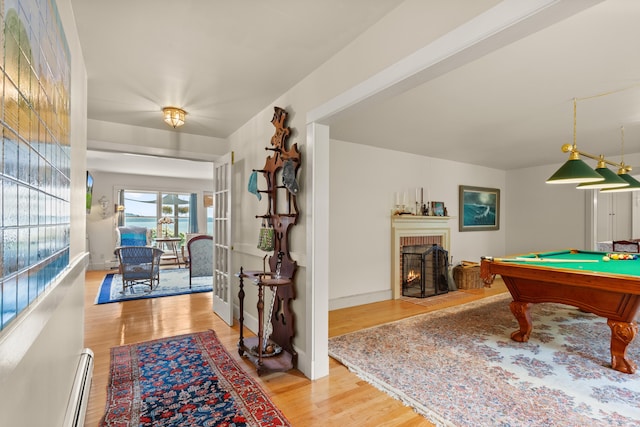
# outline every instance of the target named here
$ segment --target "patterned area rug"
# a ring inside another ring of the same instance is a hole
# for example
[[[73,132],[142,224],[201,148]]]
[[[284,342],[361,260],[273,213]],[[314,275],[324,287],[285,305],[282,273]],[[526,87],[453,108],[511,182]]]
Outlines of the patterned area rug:
[[[101,304],[148,298],[154,298],[193,293],[212,291],[213,277],[196,277],[192,279],[192,289],[189,288],[189,270],[186,268],[178,269],[166,269],[160,270],[160,278],[159,285],[150,292],[150,287],[146,285],[135,285],[132,287],[127,287],[123,295],[122,289],[122,276],[119,274],[108,274],[101,285],[96,299],[95,304]]]
[[[106,412],[100,426],[182,427],[201,426],[289,426],[290,424],[257,383],[241,369],[219,341],[213,331],[207,331],[151,341],[132,345],[111,348],[111,365]]]
[[[532,307],[533,330],[528,344],[511,341],[510,334],[519,327],[508,306],[512,298],[506,294],[422,315],[333,338],[329,342],[330,354],[362,378],[409,405],[437,425],[448,426],[640,426],[640,373],[624,374],[610,368],[610,330],[604,319],[568,306],[556,304],[537,304]],[[639,341],[629,344],[627,355],[640,364]]]

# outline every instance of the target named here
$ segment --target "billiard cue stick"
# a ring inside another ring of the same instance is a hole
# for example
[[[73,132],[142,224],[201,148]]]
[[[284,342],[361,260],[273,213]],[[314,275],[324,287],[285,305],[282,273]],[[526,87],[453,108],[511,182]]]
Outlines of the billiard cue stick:
[[[517,258],[506,258],[486,257],[482,257],[488,261],[509,262],[535,262],[558,263],[596,263],[600,261],[596,259],[586,260],[562,259],[533,258],[515,257]]]

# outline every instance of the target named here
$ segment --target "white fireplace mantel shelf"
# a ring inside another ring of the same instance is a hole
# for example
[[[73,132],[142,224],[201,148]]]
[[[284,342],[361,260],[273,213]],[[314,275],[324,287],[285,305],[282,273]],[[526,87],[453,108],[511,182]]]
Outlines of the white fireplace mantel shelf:
[[[431,216],[409,215],[392,215],[392,221],[446,221],[457,218],[452,216]]]
[[[442,248],[450,252],[450,235],[449,220],[456,218],[449,216],[427,216],[405,215],[391,215],[391,230],[392,236],[391,240],[392,248],[391,255],[392,253],[391,279],[393,299],[397,299],[401,297],[400,259],[401,245],[400,240],[404,237],[427,236],[439,236]]]

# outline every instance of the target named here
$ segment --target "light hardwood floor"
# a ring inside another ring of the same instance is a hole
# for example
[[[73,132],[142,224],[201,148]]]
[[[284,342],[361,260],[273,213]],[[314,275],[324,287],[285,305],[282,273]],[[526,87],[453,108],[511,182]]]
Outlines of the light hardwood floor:
[[[424,418],[398,401],[379,391],[347,370],[344,366],[331,359],[329,376],[312,382],[296,370],[257,377],[252,364],[239,357],[236,347],[239,334],[237,323],[230,328],[212,312],[212,293],[205,293],[98,305],[94,305],[95,296],[107,271],[88,271],[86,275],[85,294],[85,345],[95,353],[95,365],[85,426],[97,427],[105,409],[111,347],[171,336],[213,329],[229,352],[252,377],[256,378],[274,402],[294,426],[432,426]],[[442,308],[506,291],[501,281],[497,280],[491,288],[463,291],[469,298],[452,300],[439,297],[425,306],[399,300],[382,302],[329,312],[329,335],[334,336]]]

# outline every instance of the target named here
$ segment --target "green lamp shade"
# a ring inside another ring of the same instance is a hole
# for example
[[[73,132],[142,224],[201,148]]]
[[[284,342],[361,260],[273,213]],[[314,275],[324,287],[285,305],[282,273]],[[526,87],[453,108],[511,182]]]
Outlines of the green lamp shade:
[[[578,184],[597,181],[603,181],[604,177],[598,173],[583,161],[579,159],[569,159],[566,163],[551,176],[546,182],[549,184]]]
[[[622,187],[626,187],[630,184],[619,175],[618,175],[606,167],[599,167],[594,170],[604,178],[604,180],[600,181],[585,183],[581,184],[576,187],[579,189],[604,189]]]
[[[628,174],[624,173],[617,176],[619,177],[629,184],[628,186],[619,187],[615,188],[603,189],[602,192],[619,192],[640,191],[640,182]]]

